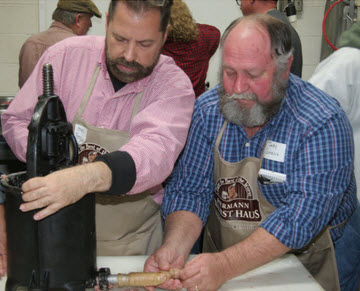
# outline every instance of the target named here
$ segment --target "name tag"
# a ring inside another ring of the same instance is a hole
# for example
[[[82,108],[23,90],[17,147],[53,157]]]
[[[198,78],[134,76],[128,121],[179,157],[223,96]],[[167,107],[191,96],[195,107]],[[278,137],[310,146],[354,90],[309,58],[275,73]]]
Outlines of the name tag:
[[[276,142],[268,140],[265,147],[264,152],[264,158],[267,159],[279,162],[284,162],[286,149],[286,144]]]
[[[85,142],[87,135],[87,128],[84,127],[84,126],[77,124],[75,124],[74,129],[74,135],[76,139],[76,140],[79,145]]]

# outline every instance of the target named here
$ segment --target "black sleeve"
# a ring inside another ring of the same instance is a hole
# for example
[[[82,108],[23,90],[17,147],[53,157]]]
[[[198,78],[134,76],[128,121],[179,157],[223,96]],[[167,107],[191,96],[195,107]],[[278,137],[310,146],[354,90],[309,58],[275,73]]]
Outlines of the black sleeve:
[[[110,188],[106,194],[111,195],[119,195],[128,193],[134,185],[136,180],[136,169],[134,161],[131,156],[131,155],[126,152],[122,151],[116,151],[111,153],[98,156],[93,161],[102,161],[111,169],[112,173],[112,184]]]

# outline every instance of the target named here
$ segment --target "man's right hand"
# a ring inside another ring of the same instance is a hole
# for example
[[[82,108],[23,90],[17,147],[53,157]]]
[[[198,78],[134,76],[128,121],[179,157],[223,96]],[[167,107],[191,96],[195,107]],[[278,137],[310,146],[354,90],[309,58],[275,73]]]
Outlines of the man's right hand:
[[[194,213],[187,211],[175,211],[166,217],[165,222],[165,231],[164,240],[162,246],[145,262],[144,271],[149,272],[167,271],[172,268],[176,268],[182,270],[193,246],[200,234],[202,229],[202,223],[199,217]],[[170,279],[158,287],[160,288],[170,290],[178,290],[183,288],[182,282],[178,279]],[[155,287],[149,287],[145,288],[150,291],[154,291]]]
[[[144,272],[150,272],[167,271],[172,268],[176,268],[181,270],[184,266],[185,260],[184,256],[178,253],[175,249],[169,248],[165,245],[163,245],[152,255],[145,261]],[[174,279],[172,278],[157,287],[168,290],[179,290],[183,288],[183,285],[179,279]],[[145,289],[149,291],[154,291],[156,287],[146,287]]]

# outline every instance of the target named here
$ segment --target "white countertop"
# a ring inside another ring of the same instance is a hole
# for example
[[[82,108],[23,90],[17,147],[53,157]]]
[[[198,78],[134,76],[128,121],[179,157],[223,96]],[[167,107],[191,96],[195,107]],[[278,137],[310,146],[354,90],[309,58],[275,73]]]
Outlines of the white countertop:
[[[218,291],[240,291],[247,290],[251,291],[258,290],[268,290],[279,291],[283,290],[300,291],[306,290],[308,291],[323,290],[321,287],[303,266],[295,256],[291,254],[288,254],[268,264],[258,268],[243,275],[232,279],[224,284]],[[122,256],[117,257],[97,257],[97,268],[106,267],[110,268],[112,274],[120,273],[139,272],[143,270],[144,263],[147,257],[145,256]],[[0,290],[5,290],[6,276],[0,280]],[[114,288],[112,290],[125,290],[128,288]],[[142,288],[136,288],[130,290],[145,290]],[[161,289],[155,289],[160,291]]]

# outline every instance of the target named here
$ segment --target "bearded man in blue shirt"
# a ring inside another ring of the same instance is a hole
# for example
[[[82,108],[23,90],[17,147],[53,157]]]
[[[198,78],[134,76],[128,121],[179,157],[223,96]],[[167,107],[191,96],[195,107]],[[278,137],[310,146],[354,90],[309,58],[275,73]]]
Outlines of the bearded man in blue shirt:
[[[165,218],[165,236],[162,245],[145,263],[145,271],[167,270],[171,267],[182,268],[180,280],[170,279],[160,287],[167,289],[178,289],[183,287],[191,291],[215,291],[226,281],[267,263],[289,252],[294,252],[305,266],[326,290],[345,290],[357,290],[360,268],[360,218],[353,167],[354,150],[352,129],[346,116],[336,100],[289,72],[293,58],[292,53],[290,32],[286,24],[268,15],[253,15],[234,21],[224,33],[221,44],[222,52],[221,83],[197,99],[187,143],[181,157],[166,186],[161,212]],[[184,264],[194,243],[204,227],[204,253]]]

